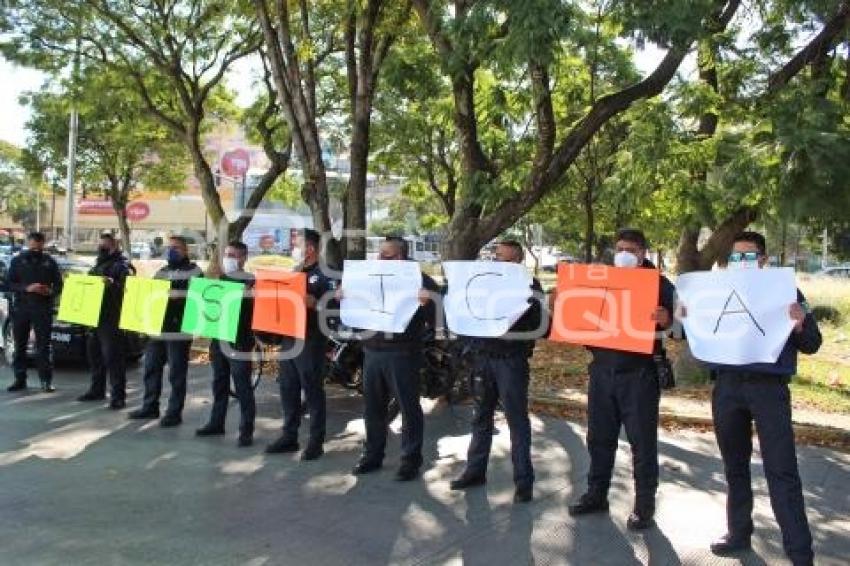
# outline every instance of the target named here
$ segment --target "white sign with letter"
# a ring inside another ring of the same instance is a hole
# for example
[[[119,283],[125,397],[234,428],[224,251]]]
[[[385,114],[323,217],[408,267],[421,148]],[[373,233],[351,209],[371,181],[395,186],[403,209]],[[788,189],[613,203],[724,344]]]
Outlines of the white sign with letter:
[[[340,307],[341,321],[349,327],[382,332],[400,333],[404,331],[420,305],[418,295],[422,285],[422,276],[418,264],[412,261],[390,260],[345,260],[342,282],[343,295]]]
[[[500,337],[507,333],[513,324],[523,315],[530,305],[532,279],[523,265],[514,263],[482,261],[448,261],[442,263],[448,286],[448,292],[445,298],[445,312],[447,327],[454,333],[467,336],[482,337]]]
[[[686,310],[683,322],[690,349],[696,358],[705,362],[733,365],[775,362],[782,350],[794,325],[789,313],[789,306],[798,300],[793,270],[789,268],[758,269],[724,270],[686,273],[678,277],[676,284],[678,295]]]

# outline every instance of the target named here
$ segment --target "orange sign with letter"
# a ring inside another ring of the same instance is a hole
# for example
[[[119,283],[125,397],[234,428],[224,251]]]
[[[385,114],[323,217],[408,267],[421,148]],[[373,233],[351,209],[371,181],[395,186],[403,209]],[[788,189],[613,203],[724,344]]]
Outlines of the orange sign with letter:
[[[558,265],[557,288],[550,339],[582,345],[648,354],[652,353],[655,337],[656,323],[652,318],[659,303],[660,274],[658,270],[642,268],[620,268],[602,265],[570,264],[562,263]]]
[[[306,289],[306,273],[271,270],[263,270],[256,273],[252,330],[261,331],[304,339],[306,332],[306,307],[305,303]]]

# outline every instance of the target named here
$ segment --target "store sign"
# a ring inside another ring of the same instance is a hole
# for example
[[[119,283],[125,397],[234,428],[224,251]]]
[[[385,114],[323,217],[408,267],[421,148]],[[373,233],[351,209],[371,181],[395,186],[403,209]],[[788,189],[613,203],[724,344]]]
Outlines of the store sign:
[[[232,177],[242,177],[248,171],[250,164],[250,157],[248,152],[244,149],[236,149],[225,153],[222,158],[221,163],[221,169],[225,175]]]
[[[102,216],[110,216],[115,214],[111,201],[106,200],[81,199],[77,205],[77,212],[79,215]],[[148,204],[143,202],[133,202],[128,204],[125,210],[125,214],[128,220],[133,221],[139,221],[145,219],[150,213],[150,208]]]

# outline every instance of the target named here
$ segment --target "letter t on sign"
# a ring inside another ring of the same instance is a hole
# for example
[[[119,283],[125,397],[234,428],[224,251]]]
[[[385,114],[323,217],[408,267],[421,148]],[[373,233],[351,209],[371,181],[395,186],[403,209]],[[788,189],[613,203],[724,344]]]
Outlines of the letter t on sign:
[[[306,311],[305,300],[307,287],[306,282],[306,274],[272,270],[261,270],[256,273],[256,282],[254,292],[254,307],[252,323],[253,330],[266,332],[303,339],[306,334]]]

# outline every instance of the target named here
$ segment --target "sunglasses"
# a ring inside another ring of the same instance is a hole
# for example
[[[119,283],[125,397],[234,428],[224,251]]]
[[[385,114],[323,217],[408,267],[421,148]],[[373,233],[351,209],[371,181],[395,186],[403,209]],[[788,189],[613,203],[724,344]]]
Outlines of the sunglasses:
[[[756,261],[758,260],[761,254],[757,252],[732,252],[728,257],[729,262]]]

